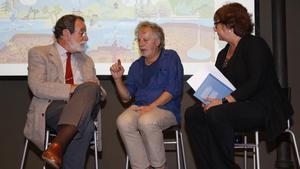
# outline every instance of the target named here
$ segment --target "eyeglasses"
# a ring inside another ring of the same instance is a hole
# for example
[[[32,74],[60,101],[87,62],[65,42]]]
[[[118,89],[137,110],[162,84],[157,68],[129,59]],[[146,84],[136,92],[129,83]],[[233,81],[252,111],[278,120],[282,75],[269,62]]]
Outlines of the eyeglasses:
[[[87,36],[87,32],[85,31],[79,31],[80,36],[83,37]]]
[[[86,30],[82,30],[78,31],[74,31],[73,33],[78,33],[80,37],[87,37],[87,34]]]

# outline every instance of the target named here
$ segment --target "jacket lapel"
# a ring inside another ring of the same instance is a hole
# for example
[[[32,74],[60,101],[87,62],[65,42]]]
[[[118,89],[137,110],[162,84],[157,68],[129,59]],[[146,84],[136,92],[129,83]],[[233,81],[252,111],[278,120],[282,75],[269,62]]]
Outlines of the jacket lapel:
[[[53,63],[53,65],[56,65],[57,71],[58,72],[54,72],[52,73],[56,73],[59,79],[59,81],[64,82],[64,74],[63,65],[57,50],[54,44],[50,46],[49,55],[48,54],[49,60],[49,61]]]

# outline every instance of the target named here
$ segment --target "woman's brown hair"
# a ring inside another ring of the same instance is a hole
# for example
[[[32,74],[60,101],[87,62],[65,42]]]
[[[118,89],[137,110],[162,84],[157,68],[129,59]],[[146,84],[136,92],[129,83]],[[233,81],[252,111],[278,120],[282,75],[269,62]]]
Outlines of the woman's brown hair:
[[[253,25],[254,25],[251,20],[251,14],[249,14],[246,8],[239,3],[228,3],[219,8],[215,13],[214,18],[214,22],[216,23],[220,23],[225,25],[229,28],[233,28],[235,34],[241,37],[247,35],[251,34],[253,30]]]

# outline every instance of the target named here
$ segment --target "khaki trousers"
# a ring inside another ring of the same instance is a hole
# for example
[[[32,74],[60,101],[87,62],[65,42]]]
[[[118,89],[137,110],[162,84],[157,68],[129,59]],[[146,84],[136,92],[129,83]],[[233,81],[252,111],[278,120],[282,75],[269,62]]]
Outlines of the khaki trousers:
[[[163,142],[163,135],[162,131],[172,126],[177,124],[176,118],[172,112],[163,109],[157,108],[145,113],[141,114],[141,112],[133,110],[134,105],[127,109],[118,117],[116,122],[122,139],[129,157],[131,166],[132,169],[144,169],[150,166],[155,167],[159,167],[163,166],[166,162],[165,150]]]

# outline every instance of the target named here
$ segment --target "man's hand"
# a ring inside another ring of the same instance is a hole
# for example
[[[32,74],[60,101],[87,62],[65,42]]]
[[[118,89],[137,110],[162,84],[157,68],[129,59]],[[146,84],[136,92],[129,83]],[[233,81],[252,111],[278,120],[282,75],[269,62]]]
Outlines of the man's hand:
[[[121,63],[120,59],[118,59],[117,63],[113,64],[110,68],[110,71],[113,78],[119,94],[122,100],[122,102],[126,103],[127,102],[131,99],[131,97],[127,88],[127,87],[122,80],[123,72],[124,74],[124,69]]]
[[[71,94],[74,93],[75,89],[77,88],[78,84],[71,84],[70,91]]]
[[[150,105],[144,106],[139,106],[137,110],[138,111],[142,111],[140,112],[144,113],[148,112],[152,110],[157,106],[155,106],[151,104]]]
[[[133,110],[141,113],[139,114],[141,115],[150,111],[154,109],[155,107],[156,109],[156,106],[152,104],[145,106],[137,106],[135,105],[131,107],[132,109]]]
[[[124,71],[124,69],[121,63],[120,59],[118,59],[117,63],[115,63],[110,67],[110,71],[112,76],[115,80],[120,79],[122,78]]]

